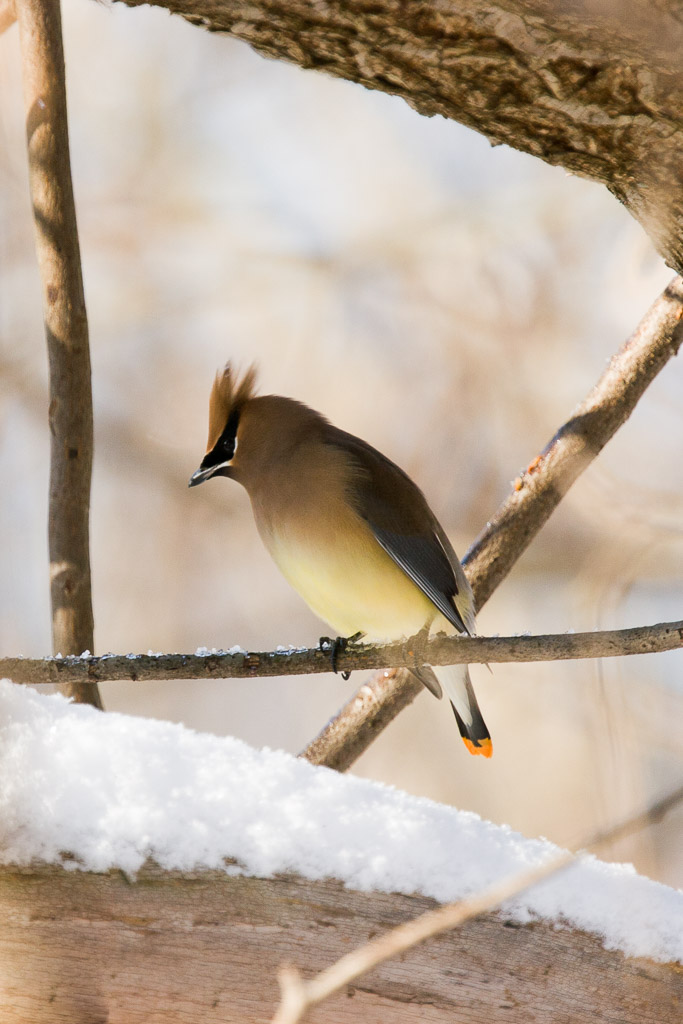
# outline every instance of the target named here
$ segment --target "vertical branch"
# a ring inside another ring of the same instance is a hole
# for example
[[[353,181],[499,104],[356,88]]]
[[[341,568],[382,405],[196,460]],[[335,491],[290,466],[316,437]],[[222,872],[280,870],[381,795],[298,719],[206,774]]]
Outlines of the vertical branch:
[[[60,0],[21,0],[16,6],[21,44],[31,198],[33,206],[37,254],[42,283],[45,328],[49,360],[51,457],[49,503],[49,541],[53,650],[66,655],[94,649],[89,550],[89,508],[93,445],[93,421],[88,330],[70,166]],[[63,688],[74,700],[102,706],[96,685],[80,683]]]

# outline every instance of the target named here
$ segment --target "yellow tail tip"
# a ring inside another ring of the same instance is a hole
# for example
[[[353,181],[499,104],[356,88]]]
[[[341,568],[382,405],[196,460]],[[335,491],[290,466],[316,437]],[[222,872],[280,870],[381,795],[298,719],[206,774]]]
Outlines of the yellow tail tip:
[[[467,737],[463,737],[463,741],[467,748],[470,754],[483,756],[487,758],[491,757],[493,752],[492,743],[490,738],[482,739],[477,745]]]

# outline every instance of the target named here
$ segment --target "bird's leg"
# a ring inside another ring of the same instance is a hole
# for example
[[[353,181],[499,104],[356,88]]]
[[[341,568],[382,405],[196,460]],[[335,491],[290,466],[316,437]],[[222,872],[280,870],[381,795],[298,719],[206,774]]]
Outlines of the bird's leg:
[[[334,639],[324,636],[319,639],[319,646],[321,651],[330,651],[331,666],[336,675],[338,671],[337,666],[337,660],[340,652],[342,652],[351,644],[355,643],[364,635],[362,631],[359,631],[347,638],[338,636]],[[340,674],[345,681],[350,678],[350,671],[344,671]]]

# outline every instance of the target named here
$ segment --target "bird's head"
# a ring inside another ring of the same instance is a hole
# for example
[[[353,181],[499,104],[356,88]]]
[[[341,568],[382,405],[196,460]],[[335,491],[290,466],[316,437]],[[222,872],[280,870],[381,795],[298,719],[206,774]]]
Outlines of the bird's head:
[[[246,406],[254,397],[256,378],[256,368],[252,365],[240,378],[228,363],[216,376],[211,393],[209,409],[209,431],[206,453],[199,467],[189,480],[189,487],[195,486],[214,476],[234,477],[234,465],[239,445],[242,416]]]

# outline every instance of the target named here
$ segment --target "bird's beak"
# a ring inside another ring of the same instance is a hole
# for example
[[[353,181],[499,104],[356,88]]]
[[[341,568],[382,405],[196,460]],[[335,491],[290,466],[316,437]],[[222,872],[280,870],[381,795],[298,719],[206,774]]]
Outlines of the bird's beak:
[[[212,476],[219,467],[215,466],[204,468],[200,466],[191,477],[188,483],[188,487],[193,487],[204,482]]]

